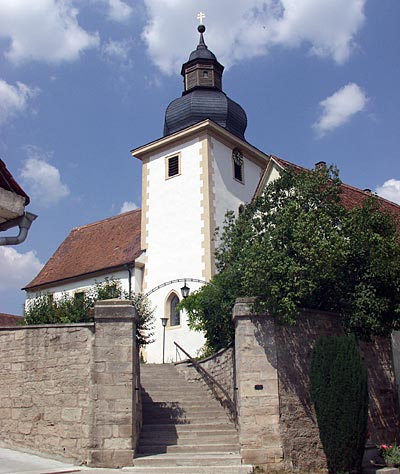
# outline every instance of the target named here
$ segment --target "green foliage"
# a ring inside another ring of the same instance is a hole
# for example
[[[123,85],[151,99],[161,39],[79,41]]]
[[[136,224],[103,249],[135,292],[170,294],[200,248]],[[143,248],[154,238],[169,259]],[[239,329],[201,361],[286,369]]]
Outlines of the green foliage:
[[[341,313],[344,327],[367,339],[371,334],[386,335],[400,327],[400,246],[398,230],[394,218],[381,210],[378,199],[373,196],[364,200],[362,207],[348,210],[341,203],[341,183],[336,168],[322,168],[311,171],[292,172],[286,171],[266,188],[264,194],[245,207],[244,212],[235,220],[233,213],[227,213],[216,253],[216,262],[219,273],[211,282],[216,288],[205,286],[185,300],[180,306],[188,311],[191,327],[205,331],[208,345],[216,351],[232,340],[231,310],[236,297],[253,296],[258,298],[257,309],[270,312],[281,322],[294,324],[301,308],[311,308]]]
[[[121,289],[121,285],[119,281],[112,279],[107,279],[101,283],[97,282],[93,287],[83,293],[80,293],[81,297],[71,296],[67,293],[63,293],[60,299],[53,299],[53,295],[43,294],[33,299],[26,310],[23,322],[26,325],[51,324],[62,324],[86,322],[92,322],[94,319],[94,306],[96,301],[111,299],[129,299],[128,294]],[[137,342],[141,346],[151,343],[154,332],[154,312],[148,300],[139,294],[135,294],[130,298],[133,302],[137,310],[139,317],[139,322],[137,326]]]
[[[367,431],[368,409],[368,394],[367,371],[363,365],[354,334],[344,336],[333,336],[320,338],[315,345],[312,355],[310,380],[311,384],[311,396],[314,401],[321,441],[327,458],[329,473],[348,472],[360,472]]]
[[[387,467],[399,467],[400,465],[400,446],[395,444],[391,445],[387,445],[383,444],[379,446],[380,450],[380,455],[383,459]]]

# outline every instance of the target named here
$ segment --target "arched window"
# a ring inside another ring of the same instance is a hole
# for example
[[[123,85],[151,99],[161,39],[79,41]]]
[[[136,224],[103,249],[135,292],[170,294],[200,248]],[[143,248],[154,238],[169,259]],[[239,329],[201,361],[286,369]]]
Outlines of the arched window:
[[[179,326],[180,324],[180,311],[177,310],[177,306],[179,302],[179,297],[175,294],[174,293],[170,299],[169,310],[169,320],[170,326]]]

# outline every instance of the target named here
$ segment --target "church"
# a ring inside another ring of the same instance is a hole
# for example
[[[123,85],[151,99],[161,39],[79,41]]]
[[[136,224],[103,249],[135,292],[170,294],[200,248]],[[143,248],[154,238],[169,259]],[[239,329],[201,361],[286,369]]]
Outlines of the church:
[[[155,341],[144,349],[143,357],[148,363],[177,361],[176,342],[192,356],[197,355],[204,343],[202,334],[189,330],[186,315],[177,311],[176,307],[184,292],[196,290],[211,279],[215,272],[214,252],[216,244],[214,238],[215,230],[222,225],[227,211],[234,211],[237,216],[243,205],[249,202],[277,177],[282,169],[296,166],[261,151],[245,140],[247,117],[243,108],[225,94],[222,84],[223,68],[204,41],[205,25],[199,24],[199,43],[182,67],[181,73],[184,85],[182,95],[169,104],[165,113],[164,133],[162,137],[131,151],[132,156],[142,161],[142,208],[73,229],[36,277],[26,286],[27,302],[39,294],[48,293],[56,298],[65,292],[78,297],[94,284],[112,278],[119,281],[127,294],[138,293],[146,294],[155,310]],[[343,204],[353,207],[359,205],[370,192],[343,184]],[[384,207],[400,215],[400,207],[382,199]],[[165,335],[165,353],[162,347]]]

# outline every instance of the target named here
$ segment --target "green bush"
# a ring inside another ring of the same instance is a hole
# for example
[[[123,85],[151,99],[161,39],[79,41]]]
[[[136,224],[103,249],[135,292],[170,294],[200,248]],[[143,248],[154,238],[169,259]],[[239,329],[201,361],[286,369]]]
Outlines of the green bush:
[[[92,322],[94,319],[94,306],[96,301],[110,299],[129,299],[128,295],[121,289],[121,285],[119,281],[112,279],[106,279],[106,281],[101,283],[97,283],[90,289],[84,292],[80,293],[81,297],[78,298],[65,293],[58,299],[53,299],[53,296],[49,294],[43,294],[32,299],[25,311],[25,315],[22,324],[27,325],[52,324],[65,324],[85,322]],[[142,346],[153,342],[154,312],[148,300],[139,294],[133,294],[130,298],[137,310],[139,317],[136,336],[138,345]]]
[[[318,340],[312,354],[310,382],[311,380],[311,396],[315,406],[320,436],[327,459],[328,468],[330,473],[348,472],[360,472],[366,437],[368,414],[368,391],[367,372],[363,364],[354,335],[322,337]]]

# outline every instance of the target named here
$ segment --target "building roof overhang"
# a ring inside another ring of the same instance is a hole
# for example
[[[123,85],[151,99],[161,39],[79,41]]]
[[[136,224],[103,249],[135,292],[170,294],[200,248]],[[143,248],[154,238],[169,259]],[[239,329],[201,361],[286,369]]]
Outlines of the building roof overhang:
[[[218,139],[232,148],[239,147],[245,156],[265,168],[270,159],[269,155],[264,153],[246,141],[239,138],[210,119],[206,119],[196,124],[174,133],[151,142],[138,148],[131,150],[131,155],[143,161],[155,154],[201,135],[209,135]]]

